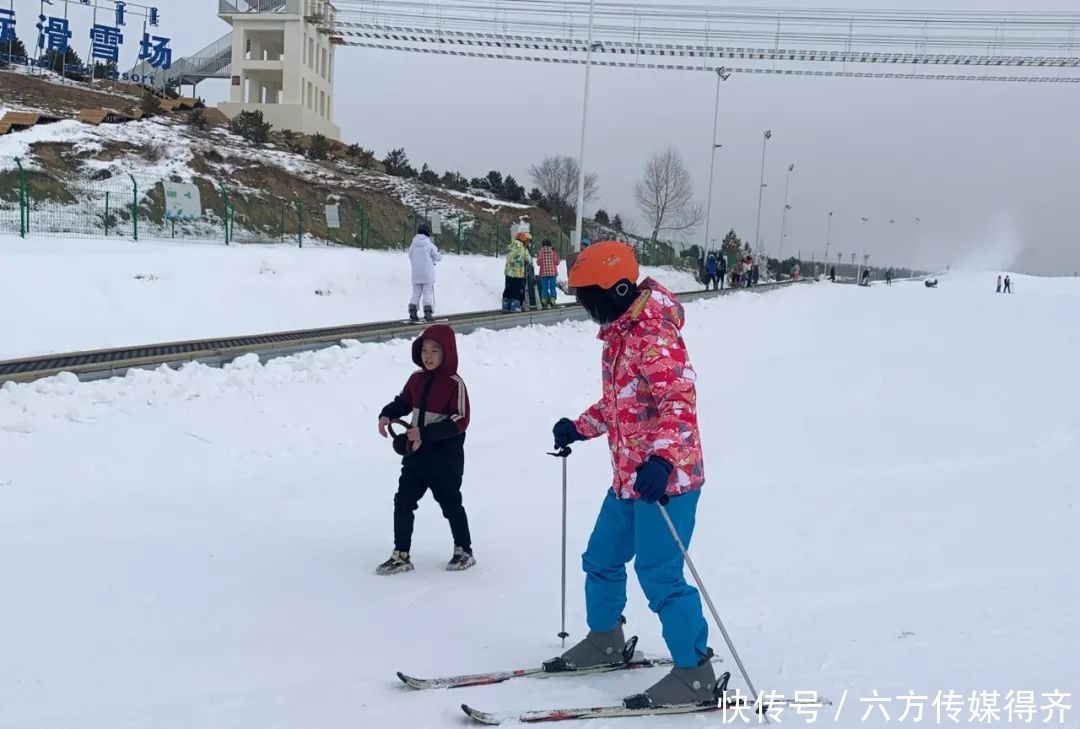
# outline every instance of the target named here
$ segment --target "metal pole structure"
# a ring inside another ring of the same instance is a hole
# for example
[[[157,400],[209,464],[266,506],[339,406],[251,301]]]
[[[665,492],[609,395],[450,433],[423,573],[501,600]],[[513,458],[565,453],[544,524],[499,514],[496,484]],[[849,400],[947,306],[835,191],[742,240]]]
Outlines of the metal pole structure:
[[[856,278],[855,284],[859,284],[861,280],[862,268],[861,261],[857,267]],[[864,247],[866,240],[866,235],[865,233],[866,227],[864,224],[863,229],[864,233],[863,232]],[[860,219],[865,224],[869,222],[868,218],[864,217]],[[855,258],[856,254],[852,252],[852,264],[855,265]]]
[[[658,506],[674,540],[688,565],[701,594],[705,601],[724,638],[727,645],[753,697],[758,697],[759,695],[752,683],[727,631],[686,549],[681,540],[666,508],[669,498],[665,495],[658,501]],[[763,717],[768,724],[768,718],[763,712]]]
[[[579,172],[575,227],[576,240],[573,249],[580,252],[583,233],[583,210],[585,199],[585,148],[587,115],[591,62],[593,30],[593,21],[595,0],[590,0],[589,7],[588,35],[583,100],[579,160]]]
[[[18,168],[19,184],[19,213],[20,221],[19,226],[21,238],[25,238],[29,227],[29,206],[30,202],[26,180],[25,170],[22,165],[20,157],[15,157],[14,160]]]
[[[572,452],[569,446],[564,446],[561,450],[548,454],[562,459],[562,570],[561,629],[558,635],[562,640],[563,647],[568,636],[565,626],[566,594],[566,541],[567,493],[567,459]]]
[[[830,243],[831,221],[833,215],[833,211],[829,211],[827,218],[827,229],[825,245],[824,265],[825,265],[827,270],[828,262],[828,251]]]
[[[784,200],[784,204],[782,214],[782,220],[779,245],[778,254],[778,260],[782,261],[782,254],[786,224],[786,215],[789,208],[788,201],[788,194],[790,183],[790,177],[795,165],[790,163],[786,178]]]
[[[713,198],[713,186],[716,149],[722,146],[716,143],[716,133],[718,122],[719,101],[721,81],[726,80],[731,75],[724,66],[716,70],[717,78],[715,99],[714,122],[711,140],[710,155],[710,167],[708,191],[706,207],[706,224],[703,248],[709,249],[711,217]]]
[[[763,190],[765,186],[764,181],[765,159],[767,141],[771,138],[771,130],[764,131],[762,155],[761,170],[761,175],[759,185],[759,196],[757,217],[757,221],[755,231],[755,241],[752,250],[756,251],[760,251],[760,222]]]

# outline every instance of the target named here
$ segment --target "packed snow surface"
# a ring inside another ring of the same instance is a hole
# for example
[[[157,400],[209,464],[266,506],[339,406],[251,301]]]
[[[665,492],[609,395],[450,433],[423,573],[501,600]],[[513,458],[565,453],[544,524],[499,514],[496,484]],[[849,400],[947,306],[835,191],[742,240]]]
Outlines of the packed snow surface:
[[[406,318],[412,283],[406,251],[366,251],[341,247],[270,245],[265,246],[129,241],[1,238],[0,253],[0,359],[168,341],[222,337]],[[436,268],[435,311],[441,315],[501,308],[505,257],[446,254]],[[692,275],[678,270],[644,268],[675,291],[699,289]],[[568,303],[573,299],[559,291],[559,302]],[[561,263],[559,278],[566,279],[566,267]]]
[[[452,549],[448,526],[429,495],[420,504],[414,542],[415,572],[388,578],[372,574],[392,549],[392,507],[400,461],[376,431],[377,415],[413,370],[407,341],[353,345],[258,364],[252,355],[222,369],[193,366],[82,384],[69,376],[0,388],[0,723],[6,729],[355,729],[359,727],[447,728],[463,726],[462,701],[489,710],[611,704],[661,678],[662,668],[594,678],[530,680],[448,691],[412,692],[396,681],[395,671],[428,676],[530,666],[559,653],[561,467],[549,454],[553,421],[576,415],[599,396],[599,344],[589,323],[461,335],[459,359],[474,411],[466,445],[465,498],[479,564],[462,574],[443,571]],[[685,337],[696,369],[707,478],[690,553],[759,691],[816,691],[834,701],[817,715],[818,726],[968,725],[993,702],[992,724],[1079,725],[1080,521],[1076,502],[1080,452],[1078,281],[1014,277],[1016,293],[995,295],[992,275],[943,277],[937,290],[916,282],[867,288],[819,283],[688,304]],[[606,443],[578,443],[569,461],[567,627],[574,642],[585,634],[580,556],[611,475]],[[124,305],[89,316],[75,293],[95,290],[99,268],[88,254],[85,269],[94,282],[27,314],[56,320],[61,309],[83,319],[87,341],[124,331],[104,321]],[[186,302],[178,290],[162,319],[174,323],[181,311],[232,315],[253,295],[249,281],[230,288],[193,287],[215,302]],[[667,654],[659,630],[630,569],[628,630],[650,654]],[[713,727],[723,722],[716,715],[585,722],[584,727]],[[268,278],[308,289],[342,263],[325,251],[303,253],[327,261],[323,274],[290,272],[278,257]],[[157,271],[174,283],[187,274],[168,251],[130,259],[124,274]],[[710,641],[741,691],[747,688],[711,618]],[[350,318],[363,318],[359,264],[335,280],[357,286]],[[810,718],[788,711],[778,726],[805,726]],[[284,317],[292,302],[265,304]],[[55,274],[71,284],[79,265]]]

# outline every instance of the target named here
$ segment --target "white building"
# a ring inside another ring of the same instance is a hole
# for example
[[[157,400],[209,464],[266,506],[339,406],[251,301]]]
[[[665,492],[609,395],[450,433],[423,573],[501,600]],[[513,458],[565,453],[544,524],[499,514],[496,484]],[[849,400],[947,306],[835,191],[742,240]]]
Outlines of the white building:
[[[318,33],[319,24],[331,26],[336,11],[330,2],[323,0],[219,0],[219,16],[233,27],[230,101],[219,105],[219,109],[231,119],[243,111],[262,111],[265,120],[278,130],[288,129],[303,134],[321,133],[333,140],[340,140],[340,129],[333,121],[334,46],[326,35]]]

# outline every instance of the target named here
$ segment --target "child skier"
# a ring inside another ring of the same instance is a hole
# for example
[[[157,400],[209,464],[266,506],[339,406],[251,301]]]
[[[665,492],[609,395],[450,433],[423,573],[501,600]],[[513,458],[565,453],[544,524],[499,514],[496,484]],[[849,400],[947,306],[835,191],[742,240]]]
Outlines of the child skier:
[[[540,286],[540,299],[542,308],[555,307],[557,299],[556,281],[560,259],[550,240],[546,238],[542,242],[541,248],[537,255],[537,260],[539,268]]]
[[[716,682],[699,592],[684,580],[682,555],[656,503],[665,494],[669,499],[666,509],[684,545],[690,544],[704,473],[697,423],[695,377],[680,331],[684,320],[683,307],[670,292],[650,277],[637,284],[639,271],[632,247],[618,242],[605,241],[592,244],[578,255],[568,277],[580,303],[598,325],[602,346],[602,398],[574,421],[563,418],[552,428],[556,449],[606,433],[614,466],[613,486],[607,491],[583,558],[588,634],[581,642],[544,665],[551,672],[622,662],[625,647],[622,613],[626,603],[626,563],[633,559],[641,587],[662,624],[664,639],[674,661],[673,670],[645,692],[623,699],[628,708],[714,701]]]
[[[378,427],[379,434],[387,438],[387,427],[392,420],[412,413],[411,426],[407,431],[407,453],[403,455],[399,487],[394,499],[394,550],[389,559],[378,566],[376,574],[385,575],[413,570],[410,553],[415,509],[428,488],[449,522],[455,546],[453,555],[447,566],[447,570],[464,570],[474,565],[469,527],[461,493],[464,462],[465,433],[470,421],[470,407],[466,386],[457,371],[458,359],[454,330],[444,325],[431,325],[412,344],[412,361],[421,368],[410,376],[400,394],[380,412]]]
[[[435,264],[441,260],[441,255],[430,237],[430,228],[427,223],[422,223],[418,228],[417,233],[410,245],[409,254],[411,269],[412,295],[409,305],[409,317],[412,322],[418,322],[418,308],[423,297],[425,320],[429,322],[433,321],[433,314],[435,271]]]
[[[525,246],[531,238],[531,234],[526,232],[519,232],[509,246],[505,262],[504,271],[505,283],[502,300],[502,312],[517,312],[522,310],[525,305],[526,266],[531,266],[531,258]]]

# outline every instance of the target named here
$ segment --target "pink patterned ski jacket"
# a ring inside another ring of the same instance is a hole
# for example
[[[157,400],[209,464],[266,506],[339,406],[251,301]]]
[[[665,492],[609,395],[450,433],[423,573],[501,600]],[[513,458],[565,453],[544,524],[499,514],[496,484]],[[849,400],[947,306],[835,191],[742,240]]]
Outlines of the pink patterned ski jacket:
[[[665,493],[672,496],[699,489],[704,485],[704,469],[696,411],[696,375],[691,365],[680,331],[684,322],[684,309],[672,293],[653,279],[647,277],[640,286],[641,294],[632,306],[617,320],[601,327],[597,337],[604,342],[602,358],[602,397],[574,422],[578,432],[588,440],[607,433],[614,472],[612,487],[619,498],[639,498],[634,488],[637,467],[654,454],[674,465]]]

